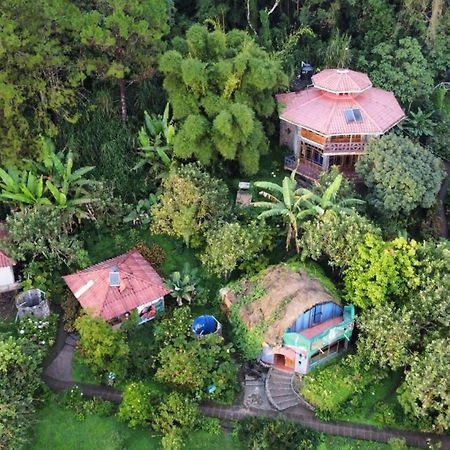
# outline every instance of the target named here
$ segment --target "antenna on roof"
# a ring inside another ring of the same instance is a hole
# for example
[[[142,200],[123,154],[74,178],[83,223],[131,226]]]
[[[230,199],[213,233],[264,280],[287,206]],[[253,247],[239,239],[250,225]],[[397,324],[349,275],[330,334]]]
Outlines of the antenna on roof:
[[[109,275],[109,286],[114,287],[119,287],[120,285],[120,275],[118,269],[119,268],[115,265],[113,265],[111,269],[111,271]]]

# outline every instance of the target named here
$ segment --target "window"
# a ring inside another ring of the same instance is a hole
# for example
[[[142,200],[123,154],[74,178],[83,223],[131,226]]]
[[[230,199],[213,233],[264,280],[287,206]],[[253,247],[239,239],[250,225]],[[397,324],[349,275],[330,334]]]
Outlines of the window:
[[[352,122],[358,123],[362,123],[363,119],[361,111],[359,108],[352,108],[344,110],[345,118],[346,116],[347,123],[354,123]]]

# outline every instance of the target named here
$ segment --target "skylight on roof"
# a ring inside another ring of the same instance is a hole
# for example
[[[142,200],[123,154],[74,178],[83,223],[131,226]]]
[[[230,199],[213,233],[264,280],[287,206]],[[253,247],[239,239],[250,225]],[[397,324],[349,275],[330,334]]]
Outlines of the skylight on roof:
[[[344,110],[345,118],[346,116],[347,123],[354,123],[352,122],[358,123],[362,123],[363,119],[361,111],[359,108],[352,108]]]
[[[109,275],[109,285],[112,287],[119,287],[120,285],[120,275],[118,271],[118,267],[117,266],[113,266],[111,271]]]

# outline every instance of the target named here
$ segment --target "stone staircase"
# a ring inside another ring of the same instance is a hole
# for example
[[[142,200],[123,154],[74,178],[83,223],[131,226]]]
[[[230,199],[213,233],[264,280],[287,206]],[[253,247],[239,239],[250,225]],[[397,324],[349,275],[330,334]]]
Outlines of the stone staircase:
[[[291,384],[293,375],[293,373],[280,370],[275,368],[271,368],[267,376],[265,385],[267,396],[270,402],[277,410],[282,411],[301,404],[301,401],[299,397],[294,391]]]

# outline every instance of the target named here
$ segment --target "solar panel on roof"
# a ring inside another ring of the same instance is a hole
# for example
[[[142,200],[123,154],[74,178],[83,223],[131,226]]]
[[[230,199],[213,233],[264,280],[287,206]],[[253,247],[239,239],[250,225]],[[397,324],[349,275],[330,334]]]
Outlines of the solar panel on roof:
[[[355,122],[355,117],[353,111],[355,110],[351,109],[348,109],[344,111],[347,122],[347,123],[351,123]]]

